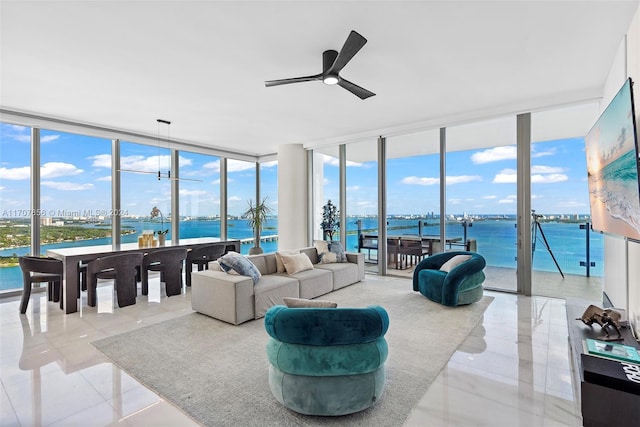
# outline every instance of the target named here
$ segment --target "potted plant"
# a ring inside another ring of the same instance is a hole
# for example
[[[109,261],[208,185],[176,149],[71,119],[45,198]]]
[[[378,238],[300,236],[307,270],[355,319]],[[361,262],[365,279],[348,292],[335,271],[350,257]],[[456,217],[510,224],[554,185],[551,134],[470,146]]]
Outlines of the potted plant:
[[[263,249],[260,246],[260,234],[266,222],[268,214],[271,213],[271,209],[266,205],[267,197],[265,197],[260,203],[256,202],[255,206],[252,200],[248,200],[248,209],[241,215],[248,220],[248,224],[254,230],[254,247],[250,248],[249,254],[259,254],[263,253]]]
[[[161,220],[161,228],[159,231],[155,232],[158,236],[158,242],[159,246],[164,246],[169,229],[164,229],[164,221],[162,212],[156,207],[158,206],[154,206],[150,214],[151,215],[151,219],[155,218],[159,216]]]
[[[323,206],[322,211],[322,221],[320,225],[323,231],[323,239],[326,240],[333,240],[334,233],[338,230],[340,226],[339,221],[339,211],[336,205],[335,206],[329,198],[327,203]]]

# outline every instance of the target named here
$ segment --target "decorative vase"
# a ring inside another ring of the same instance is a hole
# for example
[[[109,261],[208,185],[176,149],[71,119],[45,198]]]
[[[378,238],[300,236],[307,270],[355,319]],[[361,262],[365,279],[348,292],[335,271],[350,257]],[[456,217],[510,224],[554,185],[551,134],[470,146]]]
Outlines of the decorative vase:
[[[166,236],[165,234],[159,234],[158,237],[158,246],[164,247],[165,246]]]

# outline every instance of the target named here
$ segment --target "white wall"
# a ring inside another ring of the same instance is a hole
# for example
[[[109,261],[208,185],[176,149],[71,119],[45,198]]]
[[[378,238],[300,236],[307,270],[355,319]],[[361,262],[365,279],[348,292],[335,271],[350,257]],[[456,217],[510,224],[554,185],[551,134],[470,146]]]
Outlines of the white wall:
[[[306,247],[308,236],[307,222],[308,214],[307,157],[306,151],[301,144],[286,144],[278,146],[278,231],[279,237],[278,248],[284,250]]]

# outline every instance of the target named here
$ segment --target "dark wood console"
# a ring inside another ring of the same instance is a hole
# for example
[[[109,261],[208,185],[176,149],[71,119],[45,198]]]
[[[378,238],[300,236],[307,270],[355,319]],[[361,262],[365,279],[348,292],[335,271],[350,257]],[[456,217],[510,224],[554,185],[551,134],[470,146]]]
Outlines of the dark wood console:
[[[626,426],[637,426],[640,421],[640,366],[623,362],[590,355],[584,349],[583,341],[587,338],[597,339],[601,332],[601,328],[597,323],[589,327],[576,318],[580,318],[589,304],[579,300],[568,299],[566,304],[568,325],[570,350],[574,374],[574,384],[577,391],[577,402],[582,412],[583,422],[585,427]],[[616,342],[635,347],[640,350],[639,346],[628,328],[622,328],[623,341]]]

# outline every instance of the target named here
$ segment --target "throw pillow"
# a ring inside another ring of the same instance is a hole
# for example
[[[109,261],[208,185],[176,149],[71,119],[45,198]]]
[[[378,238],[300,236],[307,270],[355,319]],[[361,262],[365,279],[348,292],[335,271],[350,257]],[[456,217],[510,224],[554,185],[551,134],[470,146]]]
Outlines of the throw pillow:
[[[443,264],[440,268],[440,271],[449,272],[454,268],[471,258],[471,255],[456,255]]]
[[[341,242],[339,242],[335,241],[335,242],[332,241],[329,246],[330,252],[334,253],[336,256],[336,262],[343,263],[347,262],[347,258],[346,255],[345,250]]]
[[[314,270],[313,264],[307,255],[303,253],[299,253],[294,255],[282,255],[283,263],[286,271],[289,275],[308,270]]]
[[[232,251],[217,259],[222,269],[226,272],[234,271],[241,275],[251,277],[254,284],[260,279],[261,275],[260,271],[256,268],[254,264],[241,254]]]
[[[282,255],[289,255],[300,254],[299,250],[289,250],[285,251],[282,251],[276,252],[276,261],[277,273],[285,273],[286,271],[283,264]]]
[[[313,242],[318,254],[318,258],[320,263],[324,264],[334,262],[336,262],[335,258],[329,249],[329,242],[324,240],[317,240]]]
[[[337,303],[332,301],[315,299],[317,300],[304,299],[298,298],[284,297],[283,300],[286,306],[290,308],[337,308]]]

